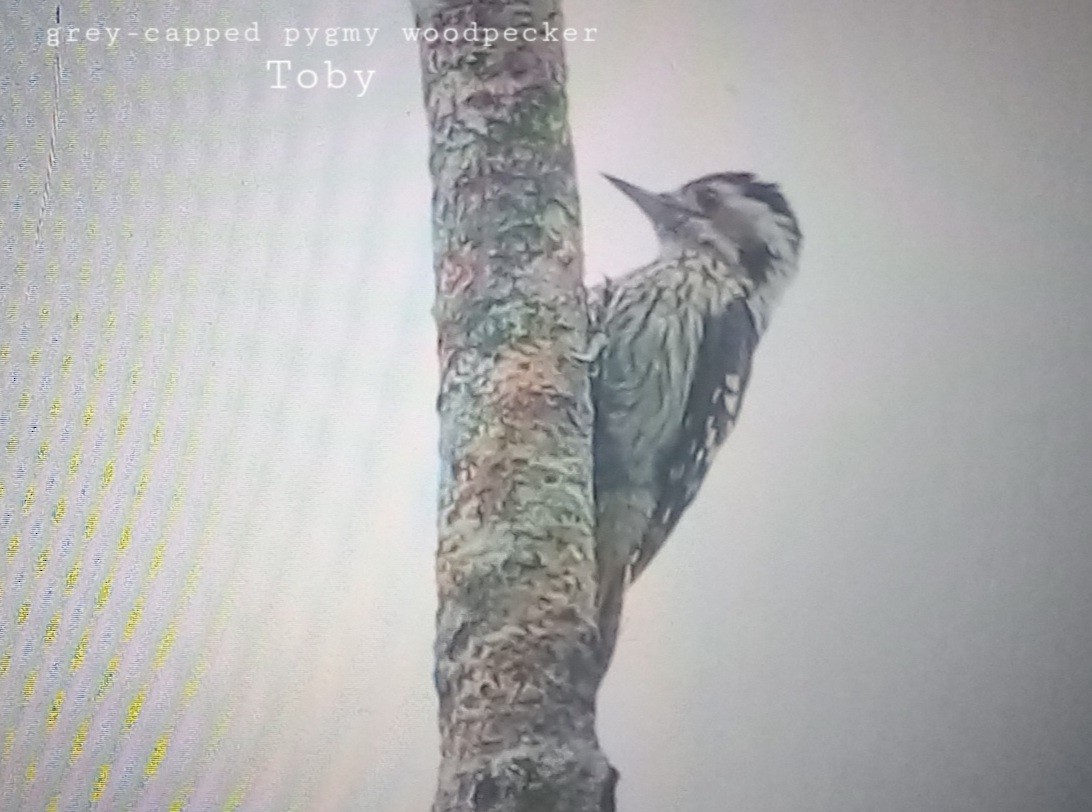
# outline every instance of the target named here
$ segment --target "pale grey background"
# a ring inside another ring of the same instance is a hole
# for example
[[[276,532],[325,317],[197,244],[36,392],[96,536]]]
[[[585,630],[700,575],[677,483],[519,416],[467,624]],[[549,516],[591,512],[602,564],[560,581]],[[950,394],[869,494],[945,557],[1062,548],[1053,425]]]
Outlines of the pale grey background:
[[[1092,92],[1092,8],[1085,2],[787,1],[567,2],[569,23],[599,28],[599,42],[570,47],[571,97],[591,277],[622,272],[650,258],[655,243],[640,214],[595,173],[603,170],[658,189],[709,171],[749,168],[784,185],[805,230],[803,270],[763,342],[742,422],[672,542],[629,599],[620,650],[599,701],[601,740],[622,773],[621,810],[963,810],[1068,812],[1092,808],[1092,320]],[[261,24],[262,43],[187,48],[127,41],[63,48],[59,140],[41,252],[32,244],[48,151],[53,52],[41,40],[54,8],[10,0],[0,7],[0,543],[0,805],[4,808],[418,810],[428,808],[438,756],[431,668],[436,420],[426,140],[415,51],[397,31],[411,20],[402,0],[365,4],[65,2],[65,23],[147,27]],[[301,66],[377,69],[369,94],[270,89],[264,59],[288,57]],[[380,26],[376,45],[286,51],[276,43],[281,25]]]

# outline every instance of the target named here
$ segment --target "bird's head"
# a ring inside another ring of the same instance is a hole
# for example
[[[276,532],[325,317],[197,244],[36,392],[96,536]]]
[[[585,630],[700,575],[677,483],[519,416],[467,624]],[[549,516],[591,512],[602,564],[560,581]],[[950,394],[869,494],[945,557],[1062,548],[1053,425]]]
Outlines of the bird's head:
[[[675,191],[657,194],[608,175],[607,179],[635,202],[652,221],[660,242],[662,256],[672,256],[685,251],[714,254],[755,283],[754,304],[761,312],[756,312],[756,320],[764,324],[772,307],[787,284],[796,275],[802,235],[794,213],[777,185],[760,181],[751,173],[730,172],[707,175],[687,183]]]

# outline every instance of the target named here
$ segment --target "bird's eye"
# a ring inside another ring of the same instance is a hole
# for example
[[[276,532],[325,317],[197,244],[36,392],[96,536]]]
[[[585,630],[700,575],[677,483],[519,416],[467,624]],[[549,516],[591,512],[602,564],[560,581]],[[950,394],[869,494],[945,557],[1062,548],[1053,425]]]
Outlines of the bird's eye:
[[[698,189],[695,195],[696,201],[700,208],[707,213],[712,211],[718,207],[719,202],[719,198],[715,191],[706,187]]]

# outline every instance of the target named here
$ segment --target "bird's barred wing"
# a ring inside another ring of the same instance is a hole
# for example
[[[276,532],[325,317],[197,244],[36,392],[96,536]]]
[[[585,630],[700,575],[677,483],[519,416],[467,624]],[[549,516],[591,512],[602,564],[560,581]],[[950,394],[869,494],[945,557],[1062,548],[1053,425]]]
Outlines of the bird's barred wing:
[[[665,451],[659,467],[659,498],[644,538],[635,551],[631,565],[630,580],[636,579],[656,554],[698,492],[716,451],[733,429],[739,414],[750,375],[752,357],[759,338],[745,300],[738,299],[719,312],[706,318],[705,335],[701,341],[678,441],[673,448]]]

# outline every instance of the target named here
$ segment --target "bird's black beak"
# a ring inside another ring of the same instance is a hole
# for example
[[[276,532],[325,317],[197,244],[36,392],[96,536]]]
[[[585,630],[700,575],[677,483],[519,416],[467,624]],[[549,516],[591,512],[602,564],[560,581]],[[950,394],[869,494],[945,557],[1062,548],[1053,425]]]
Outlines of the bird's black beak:
[[[605,178],[637,204],[640,209],[655,222],[669,228],[674,228],[696,213],[678,203],[668,195],[649,192],[637,186],[605,173],[602,173]]]

